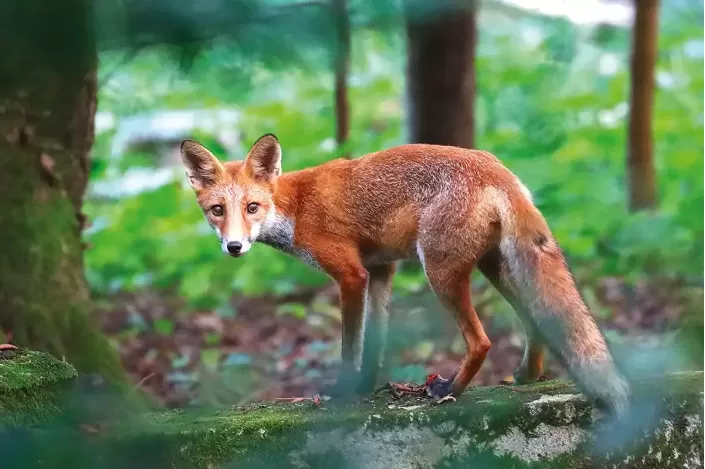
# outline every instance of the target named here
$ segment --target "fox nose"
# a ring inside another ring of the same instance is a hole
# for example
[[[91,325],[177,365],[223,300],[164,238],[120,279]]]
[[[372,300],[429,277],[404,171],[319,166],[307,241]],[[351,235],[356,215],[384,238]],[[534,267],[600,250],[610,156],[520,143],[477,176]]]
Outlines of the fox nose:
[[[238,241],[231,241],[233,242],[228,242],[226,246],[229,253],[232,254],[239,254],[242,248],[242,243]]]

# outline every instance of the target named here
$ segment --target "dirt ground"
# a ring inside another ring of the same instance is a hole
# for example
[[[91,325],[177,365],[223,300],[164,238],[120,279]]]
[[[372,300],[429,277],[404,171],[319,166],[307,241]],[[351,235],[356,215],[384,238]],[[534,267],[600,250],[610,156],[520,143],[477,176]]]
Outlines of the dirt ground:
[[[122,294],[98,302],[97,314],[104,330],[114,343],[135,385],[153,395],[159,403],[172,408],[201,403],[239,404],[282,397],[312,396],[335,378],[340,360],[340,317],[336,289],[332,286],[282,297],[232,298],[232,314],[213,311],[185,313],[180,301],[168,295],[149,292]],[[390,329],[389,374],[381,377],[380,386],[388,379],[417,382],[433,371],[448,378],[463,356],[464,344],[451,316],[443,310],[428,290],[393,300]],[[617,278],[604,278],[592,289],[600,314],[599,324],[606,332],[641,336],[663,332],[684,310],[670,286],[640,285],[629,287]],[[481,289],[474,289],[474,303],[492,343],[488,358],[472,385],[496,384],[510,375],[521,359],[524,337],[520,324],[506,303]],[[547,362],[546,376],[560,376],[563,370],[550,358]]]

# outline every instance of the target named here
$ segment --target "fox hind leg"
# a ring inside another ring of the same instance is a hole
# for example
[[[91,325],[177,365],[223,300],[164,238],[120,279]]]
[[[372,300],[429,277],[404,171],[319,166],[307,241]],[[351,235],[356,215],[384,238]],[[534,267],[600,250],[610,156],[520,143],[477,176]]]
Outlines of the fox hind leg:
[[[451,394],[456,397],[463,393],[486,359],[491,343],[471,302],[471,292],[470,275],[478,260],[483,257],[485,252],[498,242],[500,226],[493,218],[493,208],[496,201],[491,197],[472,198],[469,194],[453,192],[442,198],[422,216],[419,226],[419,237],[417,243],[417,251],[430,286],[444,307],[452,313],[466,343],[466,354],[456,372],[447,383],[428,383],[428,390],[436,397],[444,397]],[[471,210],[447,211],[448,206],[457,205],[458,201]],[[438,221],[439,213],[447,213],[443,221]]]
[[[532,383],[545,378],[543,378],[543,363],[545,347],[541,341],[537,339],[535,334],[528,334],[523,358],[521,363],[514,373],[514,381],[518,384],[525,384]]]
[[[466,342],[467,352],[458,369],[445,386],[436,387],[435,397],[444,397],[452,393],[456,397],[463,393],[484,362],[491,345],[478,316],[471,303],[470,286],[470,278],[471,266],[458,266],[452,267],[452,261],[446,258],[435,258],[426,251],[423,256],[426,275],[432,289],[444,307],[453,313],[459,328]]]
[[[514,382],[518,384],[525,384],[534,382],[540,379],[543,373],[543,366],[545,346],[538,336],[530,319],[530,313],[522,304],[518,297],[512,291],[507,282],[503,281],[502,260],[499,250],[495,248],[488,252],[478,263],[478,267],[483,274],[512,307],[518,315],[522,322],[526,331],[527,337],[522,361],[514,373]]]

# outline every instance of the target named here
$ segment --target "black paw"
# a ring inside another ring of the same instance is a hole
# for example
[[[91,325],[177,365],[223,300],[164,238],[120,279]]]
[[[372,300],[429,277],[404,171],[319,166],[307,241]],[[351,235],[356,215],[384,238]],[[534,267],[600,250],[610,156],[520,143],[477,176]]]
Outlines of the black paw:
[[[437,374],[431,374],[426,381],[426,391],[427,395],[437,400],[444,400],[449,397],[452,397],[453,387],[453,382],[455,377],[455,373],[450,379],[445,379]]]

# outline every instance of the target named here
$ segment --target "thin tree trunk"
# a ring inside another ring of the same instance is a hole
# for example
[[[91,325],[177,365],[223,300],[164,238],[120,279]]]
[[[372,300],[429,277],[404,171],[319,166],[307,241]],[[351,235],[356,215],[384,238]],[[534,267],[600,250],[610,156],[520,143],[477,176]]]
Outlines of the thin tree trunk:
[[[0,17],[12,18],[12,27],[0,29],[0,43],[6,45],[0,65],[0,227],[0,326],[15,344],[49,352],[67,359],[83,372],[97,372],[112,380],[121,380],[123,375],[117,355],[89,315],[89,296],[83,268],[82,221],[81,207],[89,170],[89,154],[94,138],[94,118],[97,98],[96,79],[97,58],[91,21],[91,4],[89,0],[64,0],[52,2],[29,0],[25,2],[5,2],[0,8]]]
[[[351,41],[350,25],[346,5],[346,0],[333,0],[333,11],[336,19],[338,48],[337,47],[335,62],[335,104],[336,126],[336,141],[338,148],[342,147],[348,140],[349,132],[349,105],[347,85],[347,80],[349,72],[349,68],[351,47],[350,43]],[[346,158],[350,157],[349,152],[345,152],[342,156]]]
[[[655,67],[657,56],[658,11],[658,0],[635,0],[636,15],[632,38],[631,69],[631,83],[627,164],[629,195],[629,207],[631,211],[654,208],[657,204],[656,180],[653,159],[653,147],[651,126],[655,85]]]
[[[407,88],[409,108],[409,137],[412,142],[451,145],[468,148],[472,148],[474,144],[474,112],[475,72],[474,65],[477,30],[474,2],[472,0],[427,20],[407,19]]]

